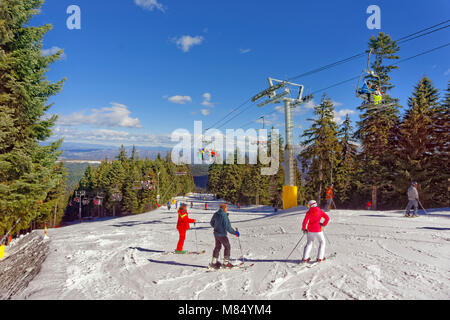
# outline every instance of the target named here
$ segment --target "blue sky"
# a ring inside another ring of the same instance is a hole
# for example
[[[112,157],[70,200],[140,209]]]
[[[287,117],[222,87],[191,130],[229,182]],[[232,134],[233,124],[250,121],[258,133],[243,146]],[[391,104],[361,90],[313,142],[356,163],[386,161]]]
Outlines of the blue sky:
[[[52,82],[67,77],[63,91],[49,100],[54,104],[49,113],[61,116],[55,130],[54,138],[64,137],[66,142],[79,142],[114,145],[131,144],[150,146],[168,145],[172,131],[181,127],[193,132],[194,120],[202,120],[204,128],[209,127],[244,102],[268,86],[266,77],[285,79],[364,51],[371,35],[384,31],[396,39],[446,20],[450,12],[450,2],[443,0],[431,1],[301,1],[231,0],[227,1],[123,0],[110,1],[102,0],[46,0],[40,14],[33,19],[32,25],[50,23],[54,28],[44,38],[44,55],[56,48],[64,49],[64,58],[51,66],[47,76]],[[440,50],[399,65],[399,70],[392,73],[392,82],[396,86],[391,95],[400,99],[404,107],[414,87],[423,75],[430,77],[437,88],[446,89],[450,73],[449,53],[450,47]],[[364,57],[331,69],[297,80],[304,86],[307,94],[360,74],[366,63]],[[354,127],[360,116],[356,108],[360,102],[354,95],[354,82],[326,90],[327,95],[334,101],[338,117],[350,113]],[[449,30],[446,29],[401,45],[400,57],[405,58],[449,42]],[[238,128],[274,110],[275,104],[260,108],[254,105],[220,130]],[[313,115],[309,104],[294,112],[295,143],[304,129],[309,126],[307,119]],[[378,5],[381,10],[381,30],[369,30],[365,23],[370,16],[365,10],[371,5]],[[70,5],[77,5],[81,10],[81,30],[68,30],[66,22],[70,15],[65,12]],[[284,114],[276,112],[266,119],[284,133]],[[315,96],[315,103],[320,101],[322,92]],[[254,123],[253,128],[261,128],[261,123]]]

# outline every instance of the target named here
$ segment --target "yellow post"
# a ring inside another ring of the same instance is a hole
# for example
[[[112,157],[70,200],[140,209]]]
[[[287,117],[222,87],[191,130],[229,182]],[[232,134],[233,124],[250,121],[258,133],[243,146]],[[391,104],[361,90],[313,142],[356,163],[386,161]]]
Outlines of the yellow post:
[[[299,206],[298,205],[297,199],[298,197],[298,187],[296,186],[283,186],[282,198],[283,202],[283,209],[287,209],[295,207]]]
[[[6,246],[2,245],[0,247],[0,259],[3,258],[5,251],[5,247]]]

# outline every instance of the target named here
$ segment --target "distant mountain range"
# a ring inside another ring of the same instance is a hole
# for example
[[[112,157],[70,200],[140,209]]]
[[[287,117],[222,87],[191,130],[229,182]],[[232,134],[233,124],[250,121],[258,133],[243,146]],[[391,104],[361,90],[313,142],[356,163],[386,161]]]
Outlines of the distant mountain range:
[[[107,158],[110,160],[114,160],[119,153],[119,147],[115,146],[92,144],[64,142],[60,148],[63,152],[62,156],[58,159],[61,161],[71,161],[75,162],[86,161],[101,161]],[[159,153],[163,158],[170,150],[169,148],[159,147],[136,146],[137,152],[140,158],[156,159]],[[132,146],[124,146],[128,155],[131,155]]]

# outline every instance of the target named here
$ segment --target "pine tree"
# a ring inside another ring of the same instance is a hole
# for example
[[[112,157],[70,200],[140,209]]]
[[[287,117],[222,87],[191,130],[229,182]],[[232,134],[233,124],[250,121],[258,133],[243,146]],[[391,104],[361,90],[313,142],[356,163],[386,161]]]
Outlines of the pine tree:
[[[307,174],[307,178],[306,193],[313,198],[314,196],[319,204],[324,194],[327,186],[331,180],[331,172],[335,171],[339,163],[339,155],[341,151],[341,147],[338,142],[337,135],[338,128],[334,120],[334,107],[332,101],[324,95],[321,104],[314,107],[314,114],[317,119],[307,119],[313,122],[310,128],[304,131],[303,135],[301,136],[303,149],[299,156],[301,163],[303,172]]]
[[[432,176],[430,174],[431,158],[435,156],[432,144],[433,136],[433,114],[439,104],[439,95],[438,90],[434,88],[430,79],[423,77],[415,88],[412,96],[408,102],[409,109],[407,110],[402,122],[400,123],[397,136],[397,150],[396,159],[397,167],[400,173],[398,180],[399,191],[403,196],[413,180],[417,181],[424,196],[424,200],[428,200],[426,197],[431,195],[433,191],[429,189]]]
[[[277,163],[278,171],[274,174],[268,176],[267,189],[268,198],[271,205],[277,208],[281,208],[283,203],[282,198],[282,190],[284,183],[284,170],[283,166],[284,158],[284,141],[281,135],[274,130],[274,127],[272,127],[269,135],[268,142],[268,155],[273,161],[277,159],[272,153],[272,141],[278,141],[278,164]]]
[[[348,204],[356,190],[355,186],[357,165],[356,161],[357,153],[357,148],[356,142],[352,139],[353,131],[349,115],[347,115],[338,132],[339,142],[342,151],[339,157],[339,164],[336,169],[335,198],[340,204]]]
[[[380,32],[377,37],[372,36],[369,42],[369,49],[372,49],[375,54],[375,59],[370,68],[378,75],[379,79],[370,75],[366,77],[379,85],[385,94],[383,99],[384,101],[382,108],[377,109],[369,108],[364,104],[357,108],[361,111],[360,120],[355,136],[361,143],[362,150],[359,161],[365,177],[363,183],[363,188],[372,193],[372,204],[374,209],[377,209],[379,199],[381,204],[386,206],[392,197],[395,184],[392,178],[392,172],[395,168],[393,155],[395,150],[391,142],[394,129],[399,124],[398,107],[398,100],[389,96],[388,91],[394,87],[390,82],[390,72],[398,68],[393,64],[388,64],[385,60],[395,60],[400,58],[396,54],[400,49],[395,41],[387,34]],[[381,199],[376,195],[380,193]]]
[[[427,187],[430,192],[429,203],[434,206],[441,207],[439,206],[449,207],[450,205],[448,185],[450,181],[450,175],[449,156],[450,152],[449,148],[450,134],[450,80],[443,100],[432,109],[432,136],[430,149],[432,150],[432,156],[429,171],[430,180]]]
[[[57,120],[57,116],[43,117],[52,105],[47,105],[48,99],[62,89],[64,80],[54,83],[49,82],[45,76],[51,63],[60,58],[62,51],[46,57],[41,56],[42,43],[44,35],[51,30],[51,25],[32,27],[27,24],[42,6],[42,0],[9,0],[0,2],[0,192],[0,234],[10,227],[19,216],[23,219],[15,231],[28,228],[32,222],[46,214],[49,202],[63,196],[49,195],[57,190],[64,181],[64,170],[56,169],[55,163],[60,153],[61,140],[41,147],[38,142],[43,142],[51,136],[51,129]]]

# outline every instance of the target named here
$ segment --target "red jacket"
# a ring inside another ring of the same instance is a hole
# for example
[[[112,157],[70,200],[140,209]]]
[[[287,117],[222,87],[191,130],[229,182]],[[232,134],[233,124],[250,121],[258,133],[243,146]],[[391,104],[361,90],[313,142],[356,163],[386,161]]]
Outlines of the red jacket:
[[[306,227],[309,232],[313,232],[317,233],[322,231],[322,228],[320,224],[321,219],[324,218],[323,226],[327,225],[329,221],[329,216],[318,207],[314,207],[309,209],[303,221],[302,228],[302,230],[306,230]]]
[[[190,227],[189,223],[194,223],[195,221],[194,219],[190,219],[188,216],[188,215],[187,211],[180,208],[178,211],[178,216],[177,229],[180,230],[186,231],[190,229]]]
[[[329,187],[326,192],[326,197],[327,201],[329,199],[333,199],[333,188]]]

